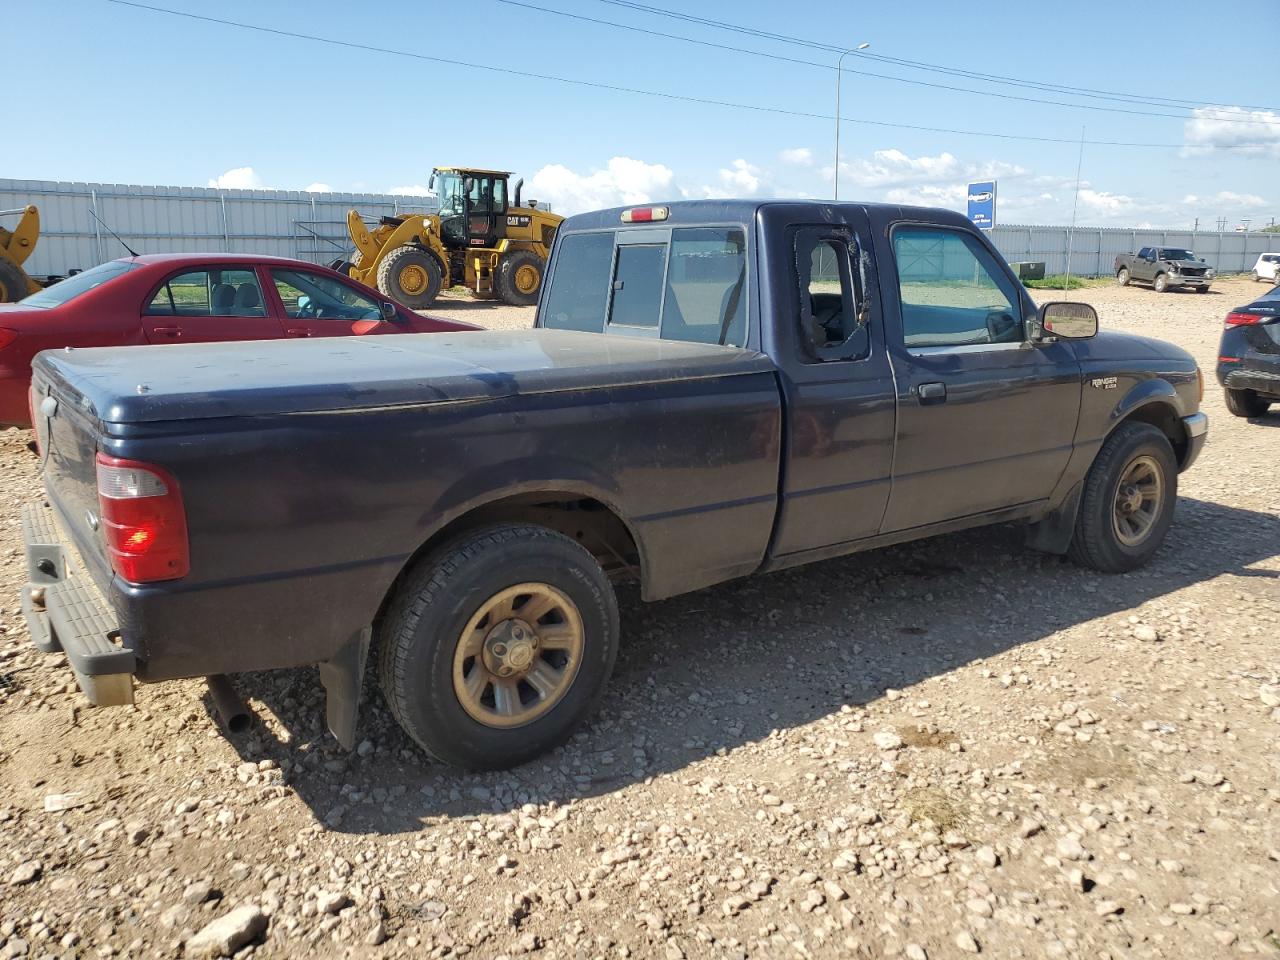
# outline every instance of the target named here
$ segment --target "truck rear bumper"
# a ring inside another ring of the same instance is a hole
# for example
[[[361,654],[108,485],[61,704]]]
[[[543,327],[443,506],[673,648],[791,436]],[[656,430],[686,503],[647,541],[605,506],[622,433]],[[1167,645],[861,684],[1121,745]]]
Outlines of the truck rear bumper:
[[[133,675],[137,666],[134,652],[123,644],[117,616],[83,567],[74,548],[61,535],[52,509],[42,503],[24,506],[21,519],[29,581],[21,590],[21,608],[34,644],[44,652],[64,652],[82,691],[95,707],[133,704]]]

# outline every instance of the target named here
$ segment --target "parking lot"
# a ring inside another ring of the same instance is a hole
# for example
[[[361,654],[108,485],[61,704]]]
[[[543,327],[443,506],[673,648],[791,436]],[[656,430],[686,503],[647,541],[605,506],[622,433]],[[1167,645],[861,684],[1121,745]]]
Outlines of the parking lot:
[[[180,956],[191,934],[242,904],[256,904],[267,917],[255,956],[826,957],[1173,957],[1280,956],[1280,667],[1275,638],[1280,592],[1280,412],[1251,423],[1228,416],[1212,374],[1223,314],[1262,287],[1230,278],[1205,296],[1109,286],[1072,292],[1097,306],[1103,327],[1167,339],[1193,352],[1207,376],[1208,444],[1198,464],[1180,479],[1178,514],[1164,550],[1148,568],[1109,578],[1024,549],[1015,527],[970,532],[741,581],[649,606],[622,592],[623,648],[602,710],[565,748],[509,774],[467,775],[427,762],[370,691],[356,753],[344,753],[323,730],[323,694],[315,669],[245,677],[241,685],[258,719],[250,732],[229,738],[218,731],[202,681],[139,688],[135,709],[87,710],[63,659],[31,648],[16,603],[24,572],[17,508],[40,493],[28,432],[0,431],[0,830],[0,956]],[[445,298],[434,312],[496,328],[528,324],[533,311]]]

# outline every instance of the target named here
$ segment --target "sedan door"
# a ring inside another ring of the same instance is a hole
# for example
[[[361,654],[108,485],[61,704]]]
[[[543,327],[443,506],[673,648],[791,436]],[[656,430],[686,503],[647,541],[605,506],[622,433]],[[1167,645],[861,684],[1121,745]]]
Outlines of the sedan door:
[[[326,273],[294,267],[271,267],[268,271],[271,280],[270,293],[284,319],[285,335],[291,337],[328,337],[390,332],[412,332],[412,325],[386,322],[383,318],[381,302],[358,288]]]
[[[179,270],[168,276],[151,294],[142,306],[141,326],[149,343],[202,342],[279,339],[284,332],[277,314],[269,308],[263,297],[260,276],[252,265],[237,264],[190,267]]]
[[[897,441],[892,489],[882,532],[887,533],[1044,501],[1053,492],[1071,454],[1081,399],[1081,369],[1068,343],[1032,344],[1026,341],[1026,320],[1032,306],[1015,280],[977,236],[965,229],[906,223],[893,227],[890,254],[879,259],[895,264],[897,277],[885,283],[887,309],[899,322],[889,339],[898,395]]]

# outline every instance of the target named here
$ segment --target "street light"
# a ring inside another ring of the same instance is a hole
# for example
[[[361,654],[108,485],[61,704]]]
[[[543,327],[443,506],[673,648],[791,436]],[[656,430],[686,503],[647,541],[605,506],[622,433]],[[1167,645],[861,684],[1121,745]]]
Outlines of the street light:
[[[842,69],[843,60],[849,53],[867,50],[871,44],[864,41],[851,50],[844,51],[839,57],[837,67],[835,111],[835,147],[834,170],[834,199],[838,200],[839,151],[840,129],[841,122],[840,115],[840,109]]]

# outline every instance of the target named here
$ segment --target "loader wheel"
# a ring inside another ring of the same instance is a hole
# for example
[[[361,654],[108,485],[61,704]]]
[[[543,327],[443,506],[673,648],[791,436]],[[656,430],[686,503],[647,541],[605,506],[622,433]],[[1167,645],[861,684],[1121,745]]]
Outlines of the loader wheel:
[[[362,266],[362,253],[357,249],[352,252],[349,259],[349,263],[353,269],[360,269]]]
[[[500,299],[511,305],[531,305],[536,303],[542,282],[544,267],[543,261],[531,251],[517,251],[504,259],[498,269],[497,288]]]
[[[439,264],[433,256],[425,251],[414,247],[405,246],[394,250],[381,261],[377,273],[377,287],[383,293],[411,309],[422,309],[431,305],[440,293],[442,282],[442,272]]]
[[[505,769],[528,761],[563,742],[598,703],[615,661],[620,617],[611,585],[596,559],[572,538],[546,528],[524,524],[506,524],[474,530],[439,548],[405,578],[379,630],[379,682],[390,710],[407,734],[435,758],[466,769]]]
[[[15,302],[28,296],[28,287],[25,275],[17,266],[6,259],[0,258],[0,303]]]

